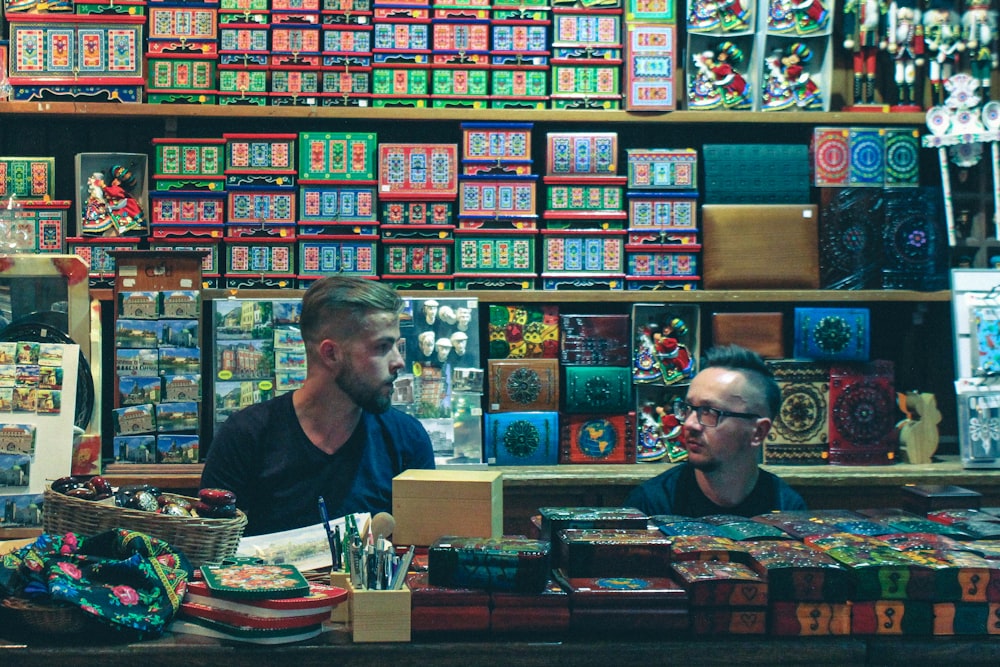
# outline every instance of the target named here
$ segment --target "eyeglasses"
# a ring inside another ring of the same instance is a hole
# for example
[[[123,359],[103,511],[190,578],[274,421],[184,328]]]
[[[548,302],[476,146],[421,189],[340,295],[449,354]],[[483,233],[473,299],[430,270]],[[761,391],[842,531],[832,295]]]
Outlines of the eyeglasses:
[[[760,415],[749,413],[732,412],[707,406],[694,406],[686,402],[680,401],[674,402],[673,411],[674,415],[683,423],[693,411],[697,414],[698,423],[707,427],[717,427],[724,417],[729,417],[743,419],[762,419]]]

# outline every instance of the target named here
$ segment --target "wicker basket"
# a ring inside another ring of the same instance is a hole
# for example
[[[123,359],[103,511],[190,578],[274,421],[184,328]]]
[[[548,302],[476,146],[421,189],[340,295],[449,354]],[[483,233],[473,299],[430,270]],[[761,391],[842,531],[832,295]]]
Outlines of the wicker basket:
[[[61,534],[72,531],[89,537],[114,528],[123,528],[145,533],[165,541],[188,557],[193,566],[217,562],[235,553],[247,523],[247,516],[239,510],[236,517],[223,519],[172,516],[118,507],[114,505],[71,497],[54,491],[48,485],[44,492],[42,517],[43,529],[46,533]],[[195,497],[175,496],[196,503]]]
[[[1,600],[0,605],[12,621],[31,631],[60,634],[72,634],[84,630],[88,625],[87,615],[79,607],[66,603],[47,602],[47,603],[12,597]]]

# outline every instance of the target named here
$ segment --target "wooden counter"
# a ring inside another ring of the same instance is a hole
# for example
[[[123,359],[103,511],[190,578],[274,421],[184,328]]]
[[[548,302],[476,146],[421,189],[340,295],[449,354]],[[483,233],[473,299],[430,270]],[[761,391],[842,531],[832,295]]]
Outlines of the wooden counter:
[[[219,642],[213,639],[167,634],[163,638],[139,643],[79,646],[50,638],[39,644],[0,640],[0,663],[7,667],[79,667],[140,664],[144,667],[240,667],[262,663],[272,667],[471,667],[481,665],[502,665],[506,667],[549,667],[560,664],[576,667],[606,667],[610,664],[625,665],[811,665],[834,665],[841,667],[856,665],[901,665],[931,667],[936,665],[995,664],[1000,657],[1000,638],[867,637],[769,638],[710,637],[693,639],[640,637],[633,640],[502,641],[418,642],[407,644],[351,644],[340,632],[329,632],[307,643],[271,647]]]
[[[937,463],[914,465],[904,463],[888,466],[805,466],[773,465],[764,467],[783,478],[802,494],[811,509],[855,509],[898,506],[901,499],[900,487],[906,484],[958,485],[983,493],[982,506],[1000,506],[1000,470],[964,470],[958,456],[942,456]],[[528,518],[542,506],[619,506],[633,487],[669,468],[673,464],[635,464],[631,465],[579,465],[496,467],[504,475],[504,530],[510,534],[526,533]],[[112,465],[106,475],[116,485],[149,482],[164,488],[190,493],[197,488],[202,466],[139,466]]]

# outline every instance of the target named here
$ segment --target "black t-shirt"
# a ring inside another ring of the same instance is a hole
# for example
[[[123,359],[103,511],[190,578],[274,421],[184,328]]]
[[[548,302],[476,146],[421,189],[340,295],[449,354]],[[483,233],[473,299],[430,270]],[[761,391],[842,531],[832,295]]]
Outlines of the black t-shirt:
[[[698,517],[725,514],[751,517],[777,510],[806,510],[805,500],[785,482],[768,471],[760,470],[757,483],[747,498],[738,505],[731,507],[719,506],[706,497],[697,483],[694,467],[687,462],[666,471],[635,488],[626,499],[625,506],[636,508],[650,516],[668,514],[692,517]]]

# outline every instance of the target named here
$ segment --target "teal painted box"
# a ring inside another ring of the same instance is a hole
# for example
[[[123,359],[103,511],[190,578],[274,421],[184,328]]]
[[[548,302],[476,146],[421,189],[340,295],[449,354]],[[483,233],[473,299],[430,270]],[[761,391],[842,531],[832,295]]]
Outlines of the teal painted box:
[[[383,238],[381,245],[383,257],[382,277],[400,277],[429,276],[450,278],[452,273],[452,258],[454,241],[450,239],[406,239],[389,241]]]
[[[347,223],[359,223],[373,225],[378,223],[375,186],[365,185],[344,185],[316,183],[303,184],[300,180],[299,191],[299,216],[298,220],[300,224]]]
[[[375,182],[377,166],[376,148],[377,144],[377,132],[301,132],[298,137],[299,167],[298,175],[300,182],[319,181],[328,181]]]
[[[298,240],[298,279],[318,277],[335,273],[358,276],[377,276],[377,239],[364,240],[351,236],[347,237],[332,235]]]
[[[625,265],[624,243],[626,232],[614,230],[559,230],[541,229],[543,244],[542,250],[543,266],[543,273],[562,273],[623,274]]]
[[[869,360],[871,335],[870,312],[867,308],[800,308],[794,310],[795,323],[793,356],[798,359],[858,361],[865,361]]]
[[[533,274],[536,270],[535,255],[537,232],[533,230],[496,230],[484,229],[475,231],[457,230],[455,244],[455,270],[457,274],[466,273],[524,273]]]
[[[489,465],[509,466],[528,465],[554,465],[558,463],[559,451],[559,416],[557,412],[506,412],[506,413],[486,413],[485,453]]]
[[[632,378],[631,367],[600,366],[564,366],[565,379],[562,392],[564,412],[580,414],[595,413],[606,414],[619,412],[624,413],[633,408],[634,402],[632,391]]]
[[[626,149],[628,188],[638,190],[693,190],[698,188],[698,158],[696,149],[630,149]]]
[[[697,193],[665,193],[628,192],[626,196],[628,201],[628,227],[630,231],[643,232],[657,232],[666,231],[697,232]]]

